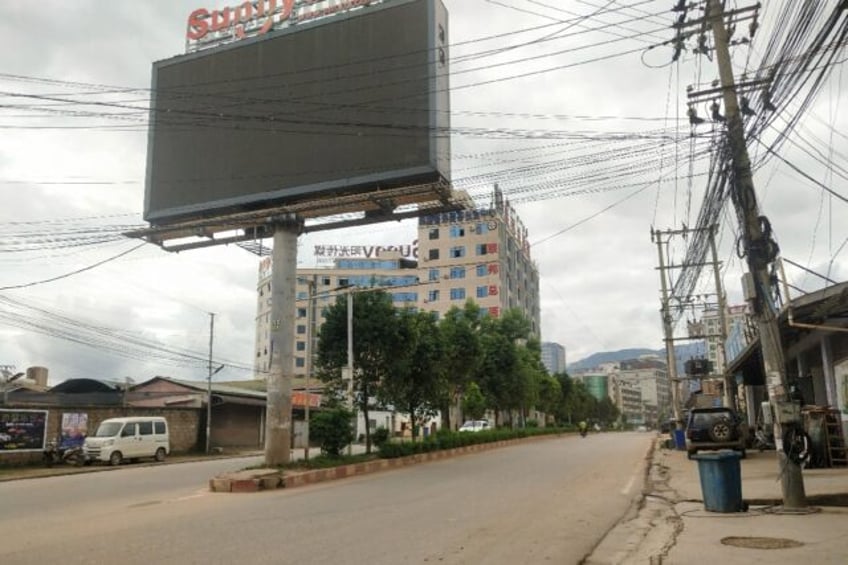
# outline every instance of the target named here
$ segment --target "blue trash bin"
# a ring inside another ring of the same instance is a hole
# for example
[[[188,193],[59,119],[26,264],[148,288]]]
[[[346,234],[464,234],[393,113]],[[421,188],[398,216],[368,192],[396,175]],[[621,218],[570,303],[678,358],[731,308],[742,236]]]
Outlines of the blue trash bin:
[[[698,463],[698,469],[705,510],[715,512],[729,513],[746,511],[746,506],[742,498],[740,453],[732,451],[719,451],[708,453],[700,453],[692,456]]]
[[[685,431],[680,429],[676,429],[671,433],[673,433],[674,445],[677,450],[686,451],[686,446]]]

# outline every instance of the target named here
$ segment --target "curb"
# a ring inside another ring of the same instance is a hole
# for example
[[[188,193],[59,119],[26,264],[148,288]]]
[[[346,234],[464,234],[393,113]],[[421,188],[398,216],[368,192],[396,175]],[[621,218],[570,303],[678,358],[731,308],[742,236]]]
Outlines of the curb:
[[[389,459],[378,459],[366,462],[343,465],[322,469],[284,473],[275,469],[261,469],[223,474],[209,480],[209,488],[210,492],[231,493],[256,492],[281,488],[294,488],[329,481],[364,475],[457,456],[509,446],[524,442],[560,438],[567,434],[549,434],[510,440],[505,440]]]
[[[39,479],[62,476],[113,471],[125,469],[172,465],[248,457],[261,456],[263,452],[255,451],[241,453],[214,455],[178,455],[167,458],[164,462],[144,461],[116,466],[111,466],[107,464],[97,465],[87,465],[83,467],[76,467],[65,465],[58,465],[52,468],[40,467],[25,467],[32,474],[20,474],[10,473],[6,475],[0,473],[0,483],[20,480]]]

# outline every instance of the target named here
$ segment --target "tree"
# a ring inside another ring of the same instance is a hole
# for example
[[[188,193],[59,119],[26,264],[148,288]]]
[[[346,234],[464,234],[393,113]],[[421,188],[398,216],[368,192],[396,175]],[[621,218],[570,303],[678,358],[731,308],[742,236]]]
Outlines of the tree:
[[[482,361],[482,352],[480,340],[480,308],[472,300],[468,300],[463,309],[452,307],[445,315],[439,323],[439,328],[443,346],[443,372],[450,388],[448,397],[441,407],[442,411],[443,428],[451,430],[450,411],[450,406],[458,401],[463,395],[467,386],[478,369]]]
[[[319,411],[312,416],[310,423],[310,433],[312,438],[320,444],[322,453],[333,458],[338,458],[341,454],[342,449],[353,441],[354,433],[351,425],[352,413],[344,407],[338,406]]]
[[[536,394],[535,389],[537,371],[533,351],[527,351],[526,345],[530,337],[530,323],[518,309],[509,309],[500,318],[484,317],[481,322],[480,329],[481,347],[483,351],[483,361],[477,371],[475,380],[479,385],[488,403],[495,411],[495,423],[499,426],[500,412],[519,410],[523,414],[526,407],[533,403]],[[514,423],[510,415],[510,424]]]
[[[559,420],[559,416],[562,403],[562,390],[560,382],[553,376],[544,373],[540,379],[538,387],[539,392],[538,409],[547,415]]]
[[[405,347],[399,354],[400,360],[394,364],[393,370],[387,374],[380,388],[380,396],[383,401],[405,410],[410,416],[413,437],[417,437],[419,425],[437,413],[439,407],[447,396],[447,388],[443,371],[443,346],[435,316],[428,312],[413,312],[409,310],[403,310],[398,313],[399,332],[404,336]]]
[[[363,414],[366,423],[369,422],[369,401],[376,396],[379,386],[393,370],[405,345],[391,296],[382,290],[370,290],[355,293],[353,299],[353,353],[355,370],[353,375],[354,403]],[[318,373],[321,379],[340,388],[341,368],[347,365],[347,296],[340,296],[334,304],[325,310],[325,321],[320,328],[317,356]],[[366,425],[366,452],[371,453],[370,428]]]
[[[479,387],[474,381],[467,385],[462,401],[462,410],[465,418],[469,420],[479,420],[484,417],[486,409],[486,401]]]

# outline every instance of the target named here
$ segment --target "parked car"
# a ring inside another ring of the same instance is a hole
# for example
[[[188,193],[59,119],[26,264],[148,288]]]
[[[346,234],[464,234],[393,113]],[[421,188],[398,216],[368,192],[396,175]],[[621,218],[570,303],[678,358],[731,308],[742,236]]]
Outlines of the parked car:
[[[732,409],[723,407],[713,407],[709,408],[693,408],[688,415],[686,430],[686,445],[687,453],[690,458],[699,451],[704,450],[733,449],[740,452],[742,457],[745,458],[745,449],[747,437],[747,426]]]
[[[131,417],[107,419],[100,423],[94,435],[85,438],[83,449],[88,460],[108,462],[112,465],[120,465],[125,458],[131,460],[144,457],[152,457],[157,461],[163,461],[170,452],[170,442],[167,421],[162,417]]]
[[[490,429],[489,424],[487,420],[470,420],[463,423],[463,425],[459,428],[459,432],[478,432]]]

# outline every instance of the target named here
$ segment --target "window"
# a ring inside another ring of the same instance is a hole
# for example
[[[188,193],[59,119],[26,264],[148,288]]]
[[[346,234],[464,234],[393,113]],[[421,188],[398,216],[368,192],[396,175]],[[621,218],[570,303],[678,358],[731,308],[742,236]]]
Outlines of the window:
[[[138,422],[139,435],[153,435],[153,422],[151,421]]]
[[[451,300],[464,300],[466,296],[465,288],[454,288],[450,290]]]
[[[481,222],[476,224],[474,228],[474,232],[478,235],[482,235],[485,234],[489,231],[488,227],[486,223]]]
[[[165,422],[159,421],[155,421],[157,422],[154,422],[155,429],[155,433],[158,434],[162,434],[166,433],[166,426]]]
[[[478,265],[476,268],[476,273],[478,277],[481,276],[486,276],[488,273],[487,269],[487,265],[483,264],[482,265]]]
[[[498,243],[484,243],[476,245],[476,254],[481,255],[494,254],[498,252]]]
[[[453,238],[463,237],[465,234],[465,230],[463,227],[459,226],[451,226],[450,229],[450,237]]]
[[[297,318],[305,318],[307,315],[307,310],[304,308],[298,308],[297,311]]]
[[[327,286],[331,285],[331,281],[330,277],[325,276],[323,277],[322,278],[322,285]]]
[[[478,286],[476,290],[476,294],[477,298],[484,298],[488,296],[488,286]]]
[[[136,423],[126,424],[121,432],[121,437],[134,437],[136,434]]]
[[[477,244],[475,247],[476,251],[476,255],[480,256],[481,255],[486,255],[487,253],[487,245],[485,244]]]
[[[439,258],[439,249],[430,249],[429,252],[428,256],[430,260],[438,260]]]
[[[299,300],[307,300],[308,298],[308,293],[304,291],[300,291],[302,292],[297,292],[296,299]]]
[[[465,256],[465,246],[455,246],[450,249],[450,258],[460,258]]]
[[[299,368],[301,368],[305,367],[305,358],[301,357],[295,357],[295,366]]]
[[[296,328],[296,333],[299,334],[305,334],[306,332],[306,325],[297,325]]]
[[[450,279],[464,279],[465,277],[466,271],[464,267],[454,267],[450,269]]]
[[[349,285],[349,279],[347,278],[339,278],[338,283],[338,285],[343,287]]]
[[[428,301],[430,302],[434,302],[439,300],[439,290],[430,290],[428,293]]]
[[[430,228],[428,234],[429,240],[435,240],[439,239],[439,228]]]
[[[439,269],[430,269],[429,272],[428,280],[431,281],[437,281],[439,278],[440,274]]]
[[[306,342],[304,341],[297,341],[296,344],[296,351],[305,351],[306,349]]]

